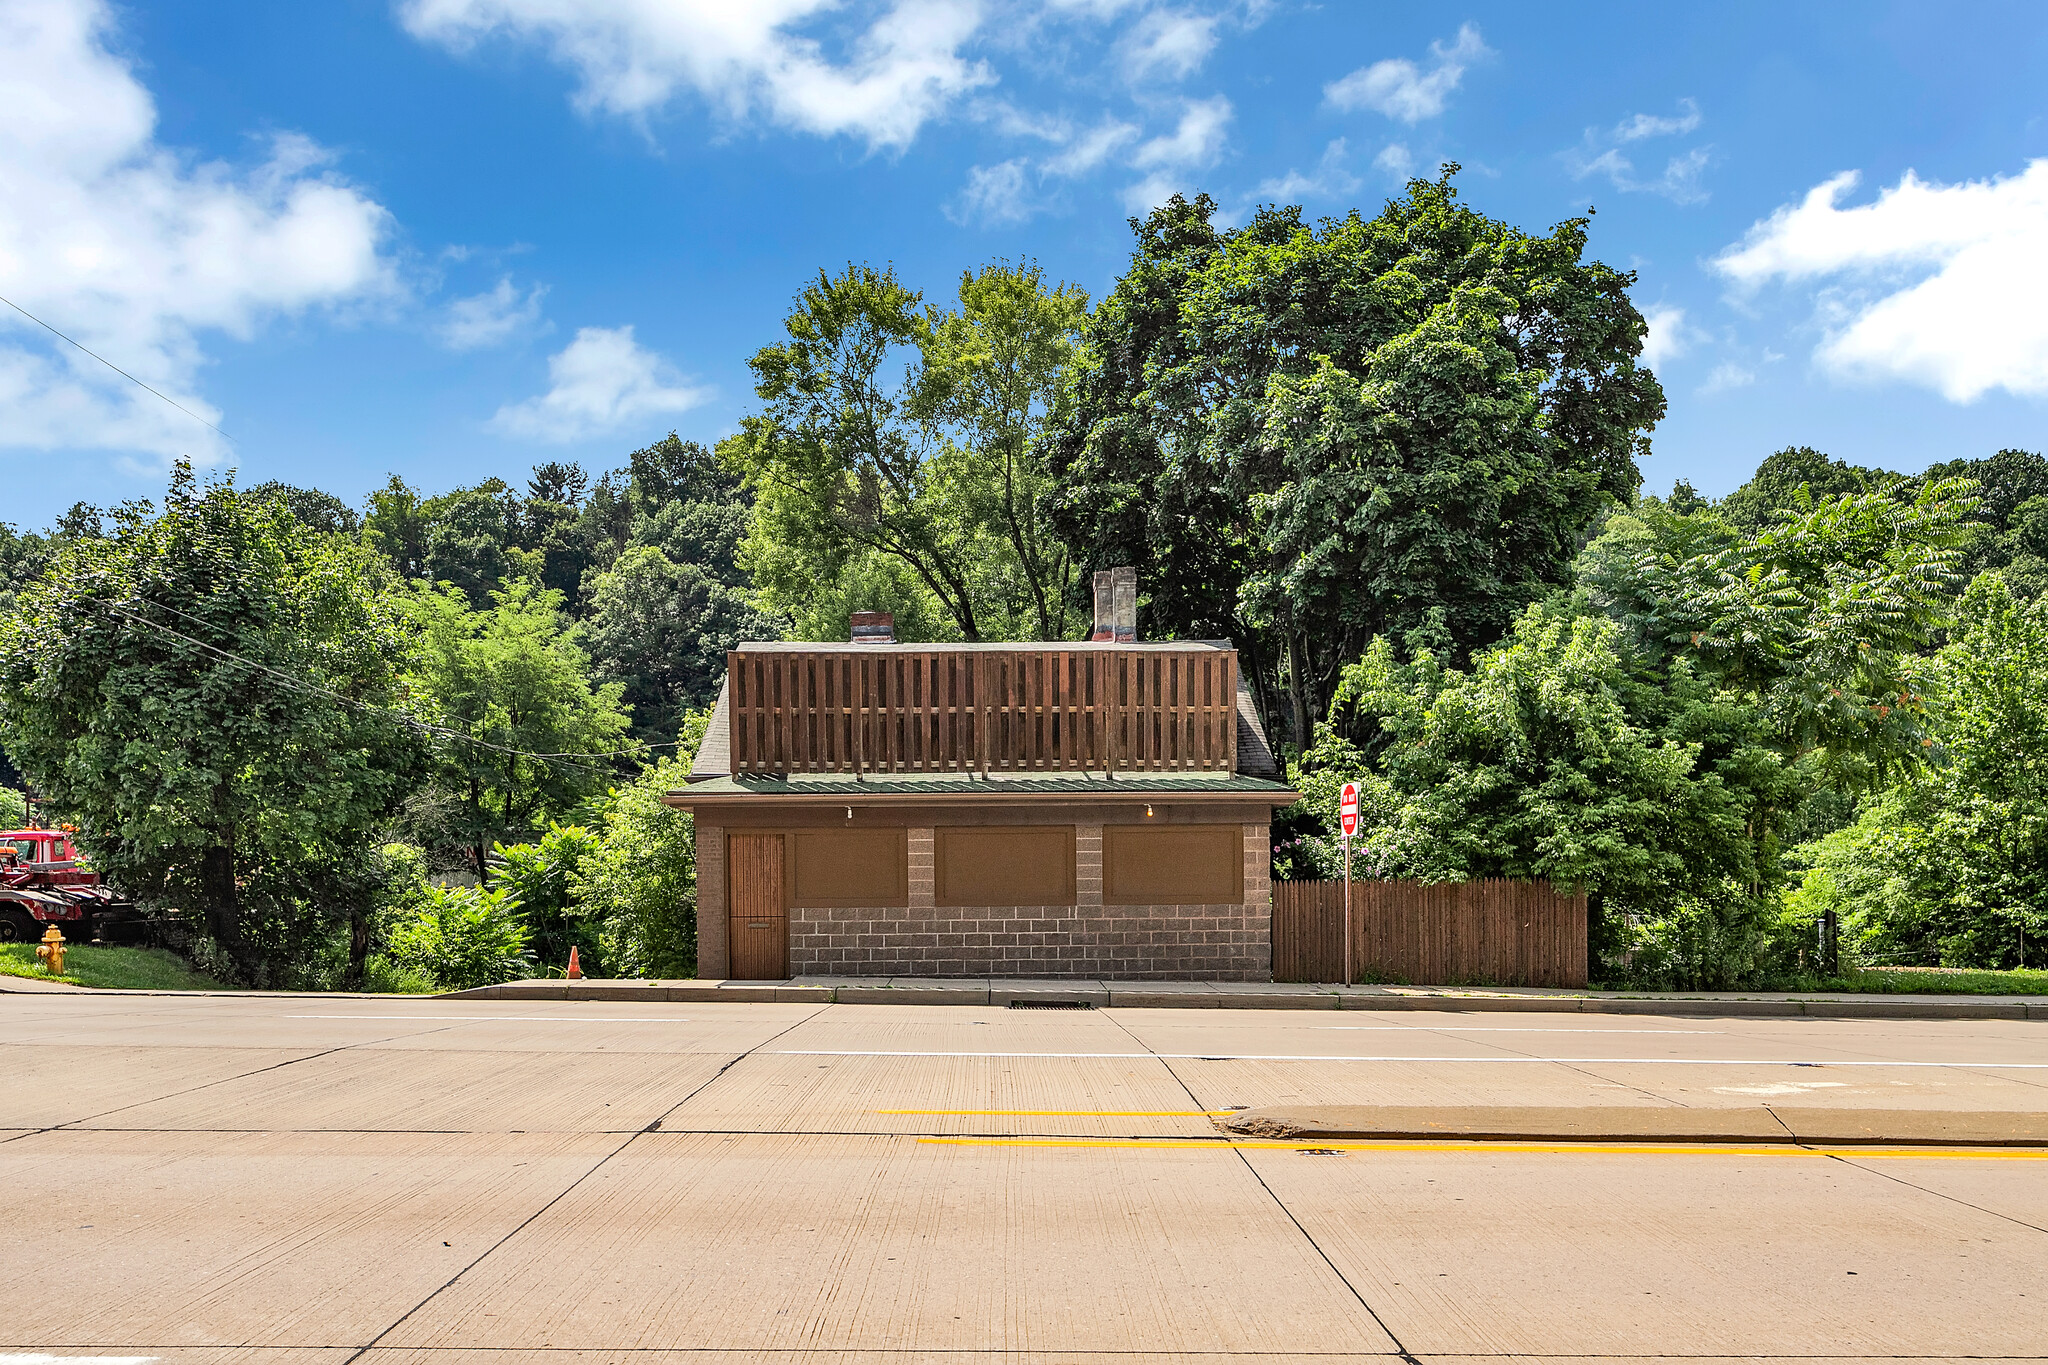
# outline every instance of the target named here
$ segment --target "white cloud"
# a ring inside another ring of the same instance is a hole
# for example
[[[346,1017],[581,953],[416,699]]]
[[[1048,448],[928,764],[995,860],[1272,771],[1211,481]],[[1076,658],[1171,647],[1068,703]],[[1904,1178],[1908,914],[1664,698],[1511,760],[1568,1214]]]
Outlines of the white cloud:
[[[510,276],[503,276],[492,290],[457,300],[450,304],[436,330],[443,344],[456,351],[466,351],[500,344],[520,334],[539,327],[541,320],[541,300],[547,291],[544,285],[536,285],[523,295],[513,286]]]
[[[1838,202],[1859,183],[1856,172],[1839,174],[1811,190],[1799,204],[1783,206],[1714,260],[1715,267],[1739,286],[1752,289],[1773,280],[1824,285],[1817,299],[1827,335],[1814,356],[1823,369],[1843,377],[1896,378],[1931,387],[1952,401],[1968,403],[1997,387],[2024,396],[2048,396],[2048,159],[2036,159],[2018,176],[1948,185],[1920,180],[1911,170],[1872,203],[1843,209]]]
[[[1214,163],[1223,145],[1233,109],[1228,98],[1217,96],[1207,101],[1187,101],[1175,131],[1149,140],[1139,147],[1131,163],[1141,169],[1157,167],[1172,168],[1205,167]]]
[[[1681,357],[1689,351],[1694,338],[1683,307],[1659,304],[1644,310],[1647,333],[1639,359],[1640,363],[1654,370],[1661,368],[1667,361]]]
[[[1357,190],[1361,182],[1346,169],[1347,142],[1340,138],[1328,144],[1313,175],[1306,175],[1291,168],[1285,176],[1261,182],[1255,197],[1268,202],[1299,202],[1312,199],[1326,199],[1349,194]]]
[[[1576,180],[1598,175],[1605,176],[1619,191],[1656,193],[1682,205],[1704,202],[1709,196],[1701,183],[1704,172],[1712,162],[1711,148],[1693,148],[1669,158],[1662,172],[1653,179],[1639,178],[1631,160],[1618,149],[1610,148],[1594,157],[1584,158],[1575,155],[1572,159],[1572,174]]]
[[[832,18],[840,6],[830,0],[400,0],[401,19],[414,36],[460,52],[489,37],[503,37],[539,44],[580,76],[579,108],[632,117],[650,115],[686,89],[735,122],[757,114],[780,126],[813,133],[858,135],[874,147],[902,148],[956,98],[995,80],[987,65],[963,57],[961,49],[981,25],[980,0],[899,0],[847,42],[845,60],[835,61],[803,24]]]
[[[1020,158],[987,167],[976,165],[969,170],[967,182],[956,202],[946,208],[947,217],[960,224],[974,223],[995,224],[1023,222],[1032,216],[1036,206],[1028,200],[1028,173],[1026,161]]]
[[[1703,203],[1709,196],[1700,182],[1713,157],[1711,147],[1697,147],[1669,156],[1661,172],[1647,179],[1638,173],[1633,159],[1620,146],[1654,138],[1686,135],[1698,129],[1703,121],[1696,102],[1691,97],[1679,100],[1680,114],[1669,117],[1635,113],[1605,132],[1588,127],[1583,145],[1561,154],[1574,180],[1602,175],[1620,191],[1656,193],[1680,204]]]
[[[1695,131],[1701,124],[1702,118],[1696,101],[1688,97],[1678,100],[1681,114],[1671,117],[1636,113],[1621,121],[1612,132],[1611,137],[1617,143],[1633,142],[1653,137],[1683,135]]]
[[[1698,391],[1701,395],[1709,395],[1746,387],[1755,383],[1757,376],[1753,370],[1734,362],[1724,362],[1713,369]]]
[[[1129,164],[1148,175],[1124,191],[1125,204],[1134,212],[1145,211],[1190,188],[1190,173],[1214,165],[1222,150],[1234,110],[1229,99],[1219,96],[1203,101],[1187,101],[1174,131],[1145,141],[1135,151]]]
[[[664,359],[635,342],[633,326],[580,329],[569,345],[549,360],[549,392],[499,410],[490,423],[493,429],[519,438],[565,444],[605,433],[629,423],[658,415],[680,413],[706,400],[708,391],[688,386]]]
[[[1387,144],[1375,157],[1373,164],[1376,169],[1397,182],[1405,182],[1414,176],[1415,163],[1412,153],[1404,144],[1396,142]]]
[[[1061,152],[1045,161],[1044,168],[1048,173],[1071,177],[1083,174],[1101,165],[1124,146],[1135,140],[1140,130],[1135,126],[1109,117],[1094,128],[1071,139]]]
[[[326,152],[297,134],[276,135],[253,170],[195,161],[155,142],[155,105],[126,62],[107,51],[113,17],[103,0],[11,0],[0,8],[0,255],[0,292],[212,423],[222,414],[193,391],[206,358],[200,338],[210,330],[247,340],[271,317],[396,292],[390,263],[379,251],[391,224],[387,211],[331,173]],[[205,464],[225,453],[217,434],[7,310],[0,309],[0,445],[42,449],[110,448],[163,459],[183,455]]]
[[[1127,77],[1135,83],[1159,77],[1182,79],[1199,69],[1216,45],[1218,17],[1171,10],[1154,10],[1144,15],[1133,27],[1125,42],[1124,64]]]
[[[1440,115],[1467,68],[1491,54],[1474,24],[1462,24],[1455,41],[1448,47],[1440,41],[1431,44],[1432,65],[1426,70],[1408,58],[1388,58],[1359,69],[1324,87],[1326,101],[1342,111],[1369,108],[1409,124]]]

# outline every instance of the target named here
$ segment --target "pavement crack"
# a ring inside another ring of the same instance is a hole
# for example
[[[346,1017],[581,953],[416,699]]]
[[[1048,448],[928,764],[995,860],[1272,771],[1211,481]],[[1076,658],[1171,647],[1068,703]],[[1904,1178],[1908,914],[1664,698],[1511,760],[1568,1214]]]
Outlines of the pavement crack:
[[[1869,1165],[1858,1159],[1833,1151],[1821,1151],[1828,1158],[1938,1199],[1953,1203],[2033,1231],[2048,1234],[2048,1228],[1910,1181],[1892,1172]],[[1810,1148],[1810,1144],[1799,1144]]]
[[[133,1102],[57,1124],[46,1125],[18,1135],[22,1137],[74,1129],[129,1110],[193,1094],[204,1090],[344,1052],[396,1040],[424,1035],[413,1033],[400,1033],[387,1037],[340,1045],[263,1066]],[[431,1033],[444,1031],[436,1028],[425,1032]]]
[[[714,1083],[740,1062],[832,1007],[827,1003],[730,1059],[716,1073],[673,1104],[645,1128],[633,1131],[580,1175],[475,1257],[351,1354],[341,1365],[352,1365],[494,1253],[519,1235],[640,1138],[658,1129],[662,1122]]]
[[[1234,1154],[1276,1207],[1393,1344],[1398,1357],[1409,1365],[1422,1365],[1348,1276],[1342,1270],[1266,1180],[1241,1146],[1231,1145],[1225,1148]],[[1156,1058],[1197,1109],[1208,1108],[1168,1059],[1161,1056],[1112,1014],[1111,1021],[1138,1045]]]

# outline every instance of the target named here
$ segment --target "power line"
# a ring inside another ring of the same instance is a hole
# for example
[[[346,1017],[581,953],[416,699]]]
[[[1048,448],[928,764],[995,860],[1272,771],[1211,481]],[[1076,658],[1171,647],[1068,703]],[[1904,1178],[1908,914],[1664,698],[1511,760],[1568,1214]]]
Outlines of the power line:
[[[503,754],[609,776],[608,770],[572,760],[579,758],[636,757],[639,750],[623,750],[608,754],[545,754],[521,750],[477,738],[457,730],[427,722],[405,712],[360,701],[195,638],[108,603],[94,603],[105,610],[135,624],[179,640],[269,676],[289,688],[319,696],[365,713],[375,714],[434,738],[458,741]]]
[[[232,444],[236,444],[233,438],[215,425],[148,384],[16,304],[10,299],[0,296],[0,301],[51,333],[180,411],[214,431]]]
[[[637,748],[616,751],[584,753],[570,752],[547,754],[533,754],[525,751],[505,750],[505,752],[543,759],[572,759],[587,758],[604,759],[636,756],[643,750],[677,747],[683,742],[679,740],[656,743],[639,743]],[[206,619],[161,602],[149,602],[149,607],[170,612],[198,625],[210,628],[215,624]],[[262,668],[284,679],[289,677],[254,661],[199,641],[191,642],[246,663],[252,667]],[[159,629],[167,629],[153,622],[144,622]],[[309,688],[317,684],[301,683]],[[110,606],[109,610],[120,610]],[[183,640],[190,637],[178,636]],[[451,730],[450,734],[460,734]],[[350,699],[338,698],[345,701]],[[477,743],[484,742],[472,740]]]

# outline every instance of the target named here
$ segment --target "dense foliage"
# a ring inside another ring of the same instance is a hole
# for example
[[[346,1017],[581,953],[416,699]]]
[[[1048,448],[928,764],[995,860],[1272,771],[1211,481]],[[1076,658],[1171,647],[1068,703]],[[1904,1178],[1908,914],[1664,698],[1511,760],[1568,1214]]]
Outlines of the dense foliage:
[[[1520,608],[1562,582],[1587,530],[1613,499],[1634,497],[1648,432],[1665,408],[1655,376],[1637,364],[1646,325],[1626,294],[1633,277],[1584,259],[1587,222],[1579,218],[1534,237],[1459,203],[1448,171],[1440,181],[1417,181],[1378,214],[1305,224],[1298,209],[1264,209],[1241,229],[1217,229],[1213,201],[1174,199],[1134,227],[1139,243],[1130,268],[1091,317],[1068,403],[1048,436],[1053,524],[1094,563],[1136,563],[1161,633],[1232,638],[1251,653],[1259,678],[1284,688],[1289,705],[1268,710],[1283,734],[1305,738],[1345,666],[1380,634],[1464,650],[1498,640]]]
[[[81,842],[96,866],[136,895],[204,906],[204,931],[236,979],[282,985],[305,946],[342,921],[367,916],[371,889],[361,852],[419,778],[426,750],[408,719],[407,638],[394,599],[380,592],[371,556],[345,538],[309,530],[276,495],[238,492],[226,483],[200,488],[183,466],[173,477],[164,508],[125,507],[111,535],[76,537],[60,548],[49,571],[0,623],[0,721],[8,751],[59,811],[80,815]]]
[[[750,362],[758,404],[714,451],[670,432],[597,475],[563,461],[437,493],[391,478],[356,506],[324,489],[174,475],[162,506],[74,507],[43,532],[0,526],[0,821],[18,821],[28,784],[119,888],[183,923],[196,964],[235,983],[431,991],[540,972],[685,976],[695,971],[695,830],[664,798],[685,780],[733,645],[744,639],[843,638],[853,611],[893,610],[902,640],[1066,640],[1088,631],[1091,571],[1137,565],[1146,637],[1229,637],[1306,800],[1277,825],[1276,874],[1330,875],[1336,787],[1353,777],[1366,789],[1361,868],[1370,875],[1543,877],[1589,890],[1599,979],[1696,987],[1816,978],[1836,930],[1852,963],[2038,965],[2048,924],[2048,459],[2016,449],[1900,474],[1789,447],[1718,502],[1679,482],[1667,498],[1639,496],[1639,465],[1664,406],[1626,274],[1590,259],[1584,218],[1533,235],[1465,205],[1448,171],[1365,213],[1311,223],[1289,207],[1225,228],[1210,199],[1174,199],[1133,226],[1134,256],[1099,305],[1025,261],[969,269],[940,304],[873,265],[819,273]]]

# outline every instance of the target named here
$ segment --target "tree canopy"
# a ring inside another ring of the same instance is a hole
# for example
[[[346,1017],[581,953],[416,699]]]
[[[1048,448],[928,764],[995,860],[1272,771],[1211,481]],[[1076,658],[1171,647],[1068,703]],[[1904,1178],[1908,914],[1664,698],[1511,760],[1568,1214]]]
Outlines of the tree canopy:
[[[1233,638],[1281,678],[1290,702],[1284,717],[1300,741],[1331,695],[1338,672],[1376,636],[1411,634],[1462,651],[1497,640],[1521,607],[1563,581],[1586,532],[1614,498],[1633,499],[1648,432],[1665,410],[1657,379],[1637,363],[1646,326],[1626,293],[1633,276],[1584,259],[1587,221],[1577,218],[1535,237],[1459,203],[1449,168],[1439,181],[1416,181],[1378,214],[1305,224],[1298,209],[1264,209],[1241,229],[1217,229],[1213,200],[1175,198],[1132,227],[1139,241],[1130,268],[1090,318],[1069,401],[1046,436],[1054,489],[1046,501],[1054,526],[1091,564],[1136,563],[1159,633]]]
[[[266,984],[279,946],[368,908],[360,851],[422,774],[426,746],[410,723],[408,633],[391,600],[379,593],[374,561],[350,540],[311,529],[281,496],[239,491],[227,480],[199,486],[187,465],[175,471],[161,516],[146,506],[123,509],[110,536],[74,539],[0,624],[0,735],[48,800],[80,824],[79,842],[100,869],[138,895],[192,895],[226,969],[248,983]]]

